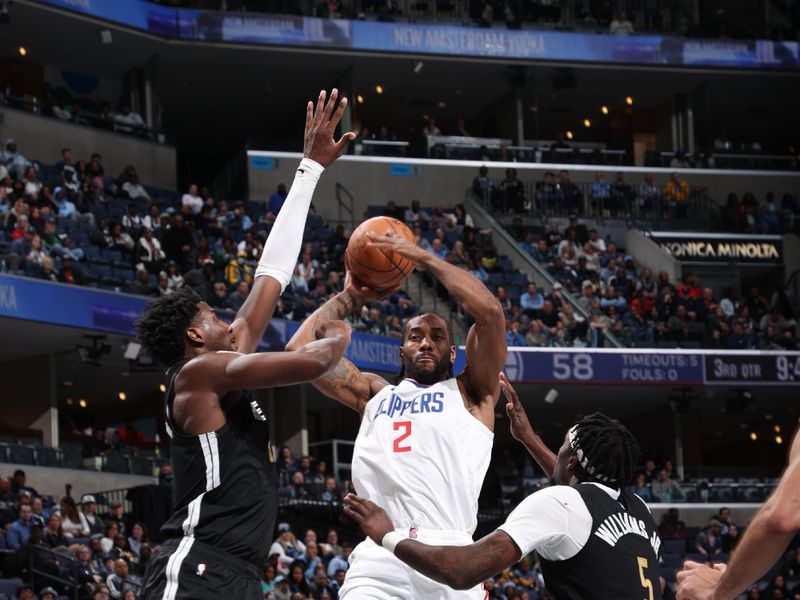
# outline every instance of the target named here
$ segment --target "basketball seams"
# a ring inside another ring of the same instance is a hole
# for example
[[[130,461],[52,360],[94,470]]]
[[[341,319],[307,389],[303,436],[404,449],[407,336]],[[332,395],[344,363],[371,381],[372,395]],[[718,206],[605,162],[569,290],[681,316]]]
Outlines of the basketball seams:
[[[351,235],[351,240],[355,238],[353,247],[348,246],[345,251],[345,262],[348,267],[357,267],[352,271],[371,287],[392,287],[398,284],[414,270],[411,261],[390,251],[386,251],[380,248],[369,248],[366,234],[370,231],[378,231],[383,228],[382,236],[393,233],[411,241],[410,232],[405,224],[398,220],[390,217],[375,217],[371,227],[363,227],[369,220],[361,224]],[[358,260],[356,256],[366,254],[366,258],[373,258],[380,263],[380,261],[374,250],[377,250],[382,256],[388,268],[376,268],[372,263],[368,264]],[[370,273],[375,277],[366,277]],[[399,231],[397,225],[402,226]]]

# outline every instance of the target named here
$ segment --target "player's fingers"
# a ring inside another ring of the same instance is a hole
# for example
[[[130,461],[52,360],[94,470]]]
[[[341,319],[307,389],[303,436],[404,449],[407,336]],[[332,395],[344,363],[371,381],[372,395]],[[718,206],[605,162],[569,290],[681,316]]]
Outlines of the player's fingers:
[[[330,118],[328,125],[331,130],[335,129],[338,124],[343,116],[349,100],[345,97],[341,99],[341,100]],[[332,98],[333,101],[333,95]]]
[[[362,515],[355,511],[351,506],[345,505],[343,511],[351,518],[360,524],[364,521]]]
[[[324,119],[323,123],[327,126],[331,119],[331,116],[336,105],[336,101],[338,96],[338,88],[333,88],[324,109]]]
[[[344,150],[347,144],[352,141],[358,136],[353,132],[348,132],[343,134],[341,138],[335,143],[337,153],[341,154]]]
[[[322,120],[324,110],[326,95],[327,95],[325,90],[321,90],[317,102],[316,109],[314,113],[314,123],[319,124]]]
[[[700,568],[705,568],[706,566],[705,564],[696,562],[694,561],[688,560],[684,562],[683,571],[688,571]]]
[[[307,132],[311,127],[313,120],[313,102],[309,101],[307,104],[305,128]]]
[[[513,417],[514,413],[514,407],[513,403],[509,402],[506,405],[506,411],[509,417]]]
[[[715,570],[723,573],[725,572],[727,568],[727,564],[723,563],[717,563],[713,565]]]

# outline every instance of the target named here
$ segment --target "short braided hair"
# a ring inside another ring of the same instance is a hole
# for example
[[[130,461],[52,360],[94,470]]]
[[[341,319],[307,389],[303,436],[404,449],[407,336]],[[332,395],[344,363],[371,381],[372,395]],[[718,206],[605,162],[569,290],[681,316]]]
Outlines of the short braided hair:
[[[582,481],[595,481],[619,488],[627,485],[631,482],[640,457],[639,444],[629,430],[618,421],[600,413],[594,413],[579,421],[570,431],[570,442],[573,450],[577,453],[583,472]]]
[[[202,301],[196,292],[190,288],[182,287],[174,293],[160,298],[152,302],[146,310],[144,314],[136,323],[139,339],[150,354],[157,360],[166,366],[170,366],[184,357],[185,353],[185,345],[184,336],[187,329],[199,312],[198,304]]]

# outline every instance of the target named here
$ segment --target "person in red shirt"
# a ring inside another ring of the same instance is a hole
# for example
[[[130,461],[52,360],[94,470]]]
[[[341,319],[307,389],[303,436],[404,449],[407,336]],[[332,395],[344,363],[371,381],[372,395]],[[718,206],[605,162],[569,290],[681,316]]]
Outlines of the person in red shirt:
[[[699,284],[696,275],[688,275],[684,280],[678,287],[678,293],[680,294],[682,289],[684,288],[688,290],[688,294],[690,299],[700,298],[703,294],[703,288]]]

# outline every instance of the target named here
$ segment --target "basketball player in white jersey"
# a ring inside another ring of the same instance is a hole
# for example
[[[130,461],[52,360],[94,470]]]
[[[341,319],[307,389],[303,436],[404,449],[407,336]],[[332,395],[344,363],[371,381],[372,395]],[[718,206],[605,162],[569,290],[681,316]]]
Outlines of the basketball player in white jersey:
[[[357,411],[362,419],[354,450],[352,476],[357,493],[384,506],[400,534],[433,544],[470,545],[477,522],[478,496],[489,464],[493,438],[495,405],[500,395],[498,374],[506,358],[505,318],[498,300],[477,278],[400,237],[370,235],[371,243],[384,250],[396,252],[437,279],[474,320],[466,341],[467,366],[457,378],[452,373],[456,350],[447,324],[441,316],[430,313],[411,318],[404,327],[399,355],[401,365],[400,382],[394,386],[378,375],[361,372],[345,357],[328,375],[312,382],[320,391]],[[342,600],[378,599],[393,600],[416,598],[458,600],[484,600],[481,586],[458,592],[407,567],[390,552],[368,538],[355,548],[340,596]],[[314,339],[314,331],[325,322],[344,318],[358,305],[378,298],[382,295],[360,286],[350,273],[347,289],[327,302],[306,320],[286,348],[293,351]]]

